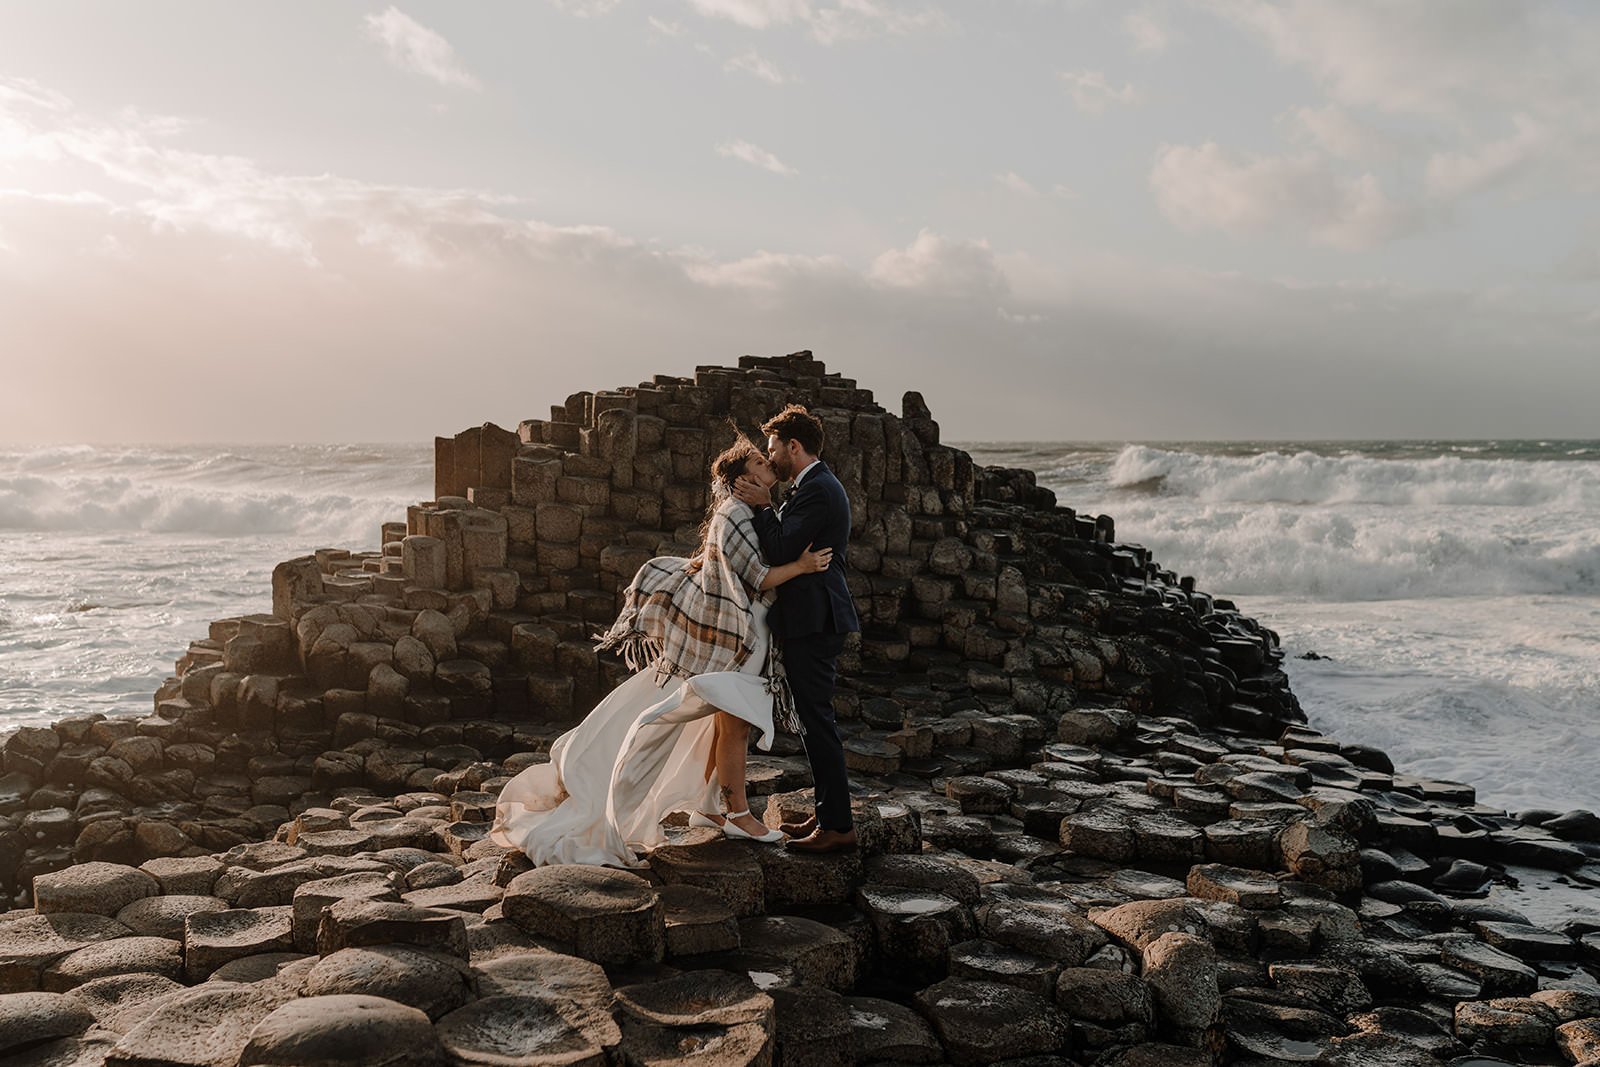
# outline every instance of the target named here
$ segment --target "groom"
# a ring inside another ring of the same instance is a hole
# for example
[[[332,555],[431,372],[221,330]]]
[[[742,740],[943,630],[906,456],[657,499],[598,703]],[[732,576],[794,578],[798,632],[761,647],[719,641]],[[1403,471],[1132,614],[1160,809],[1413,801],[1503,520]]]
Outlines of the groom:
[[[791,404],[760,427],[768,437],[768,458],[779,480],[793,483],[782,506],[774,512],[770,490],[748,477],[738,478],[734,495],[755,509],[754,523],[767,564],[776,566],[795,561],[807,547],[833,549],[832,564],[826,572],[801,575],[778,587],[777,601],[767,617],[773,633],[782,640],[784,668],[804,734],[803,740],[814,775],[816,819],[783,830],[807,836],[791,838],[786,847],[798,852],[821,853],[853,850],[857,848],[843,747],[832,704],[839,655],[849,633],[860,631],[859,621],[845,579],[845,562],[852,517],[846,492],[831,470],[818,457],[825,443],[821,421],[800,405]]]

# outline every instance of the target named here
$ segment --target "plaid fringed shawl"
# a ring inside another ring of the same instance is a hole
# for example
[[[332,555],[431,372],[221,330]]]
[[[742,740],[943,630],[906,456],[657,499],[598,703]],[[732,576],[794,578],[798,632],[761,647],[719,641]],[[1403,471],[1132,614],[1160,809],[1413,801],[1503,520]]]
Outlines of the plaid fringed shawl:
[[[632,671],[656,668],[655,685],[664,686],[670,678],[741,669],[755,649],[756,639],[751,612],[754,598],[771,598],[759,588],[769,569],[763,559],[749,506],[727,496],[714,509],[706,537],[705,560],[698,571],[687,572],[688,558],[669,556],[651,558],[639,570],[626,591],[622,611],[608,631],[597,637],[596,650],[617,652]],[[775,640],[769,637],[765,676],[766,690],[773,695],[775,725],[792,733],[802,733]]]

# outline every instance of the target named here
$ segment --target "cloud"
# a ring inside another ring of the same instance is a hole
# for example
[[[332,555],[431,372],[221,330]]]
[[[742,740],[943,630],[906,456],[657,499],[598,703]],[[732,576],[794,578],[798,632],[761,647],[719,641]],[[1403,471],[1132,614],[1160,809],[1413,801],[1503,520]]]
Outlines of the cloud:
[[[619,5],[622,0],[549,0],[558,9],[581,18],[597,17],[607,15]],[[655,21],[652,16],[651,21]]]
[[[770,152],[742,139],[721,142],[714,148],[718,155],[739,160],[780,175],[788,176],[798,173]]]
[[[1213,141],[1198,146],[1166,145],[1159,152],[1149,180],[1159,208],[1168,219],[1183,228],[1193,230],[1216,229],[1236,235],[1271,232],[1307,233],[1314,242],[1345,249],[1367,248],[1414,229],[1417,222],[1413,212],[1389,200],[1375,176],[1369,173],[1349,177],[1333,174],[1315,154],[1235,158]]]
[[[1139,52],[1154,54],[1164,53],[1170,45],[1171,35],[1164,19],[1148,9],[1129,11],[1122,20],[1122,27],[1132,40],[1134,49]]]
[[[815,41],[826,45],[887,35],[902,36],[922,32],[954,32],[958,27],[954,19],[935,8],[908,9],[878,0],[840,0],[831,6],[806,0],[689,0],[690,6],[702,16],[730,21],[747,28],[759,30],[794,25],[804,27]]]
[[[443,36],[419,23],[392,5],[382,13],[364,16],[367,36],[383,45],[389,61],[400,69],[425,76],[445,86],[477,91],[482,88],[480,81],[461,66],[453,48]]]
[[[1513,118],[1514,132],[1502,138],[1477,144],[1461,150],[1436,152],[1429,157],[1425,173],[1426,186],[1431,193],[1443,199],[1459,198],[1510,182],[1531,168],[1537,160],[1548,155],[1556,135],[1528,116],[1519,114]]]
[[[1058,72],[1058,77],[1068,85],[1074,104],[1080,111],[1091,114],[1100,114],[1111,104],[1127,105],[1136,101],[1137,93],[1131,84],[1126,83],[1119,89],[1110,85],[1102,71],[1065,72]]]
[[[1332,153],[1353,157],[1382,150],[1416,172],[1426,168],[1425,191],[1443,203],[1504,186],[1536,184],[1580,193],[1600,189],[1600,113],[1592,104],[1600,95],[1600,66],[1592,58],[1600,49],[1600,24],[1586,5],[1501,3],[1497,0],[1459,0],[1438,4],[1395,4],[1374,0],[1286,0],[1206,0],[1207,8],[1265,42],[1281,61],[1304,71],[1329,95],[1327,106],[1302,113],[1305,126]],[[1362,113],[1397,118],[1425,135],[1373,137]]]
[[[1289,114],[1296,138],[1337,159],[1377,161],[1393,161],[1403,153],[1406,147],[1403,141],[1354,116],[1348,109],[1335,103],[1321,108],[1298,107]]]
[[[647,19],[648,25],[663,36],[672,37],[678,37],[684,33],[684,29],[680,23],[661,19],[654,15],[649,15]]]
[[[29,153],[0,201],[0,299],[9,359],[0,402],[0,438],[13,441],[421,441],[490,419],[509,426],[577,390],[624,385],[706,364],[805,348],[884,398],[921,389],[951,439],[1580,436],[1600,387],[1600,324],[1587,303],[1556,305],[1541,291],[1417,291],[1390,285],[1289,284],[1069,249],[1049,261],[934,228],[898,235],[859,257],[779,248],[729,254],[641,239],[602,223],[559,225],[527,217],[526,204],[485,190],[454,190],[280,173],[251,158],[208,151],[207,127],[129,112],[87,114],[62,97],[0,81],[0,142]]]
[[[1037,189],[1023,177],[1014,171],[994,174],[994,179],[1001,187],[1024,196],[1035,197],[1039,195]]]
[[[773,64],[754,51],[750,50],[727,60],[723,69],[730,72],[740,72],[749,74],[774,85],[784,84],[787,79]]]
[[[1003,295],[1009,291],[1009,284],[986,240],[954,240],[924,228],[907,248],[886,250],[874,260],[867,275],[869,281],[891,290],[914,290],[954,297]]]

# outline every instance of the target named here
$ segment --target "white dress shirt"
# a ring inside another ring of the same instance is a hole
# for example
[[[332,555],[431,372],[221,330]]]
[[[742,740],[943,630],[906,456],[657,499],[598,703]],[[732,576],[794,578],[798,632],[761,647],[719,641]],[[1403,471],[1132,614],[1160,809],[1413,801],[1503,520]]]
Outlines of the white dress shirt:
[[[801,481],[809,471],[819,463],[821,459],[815,459],[803,469],[795,477],[791,485],[791,490],[797,489]]]

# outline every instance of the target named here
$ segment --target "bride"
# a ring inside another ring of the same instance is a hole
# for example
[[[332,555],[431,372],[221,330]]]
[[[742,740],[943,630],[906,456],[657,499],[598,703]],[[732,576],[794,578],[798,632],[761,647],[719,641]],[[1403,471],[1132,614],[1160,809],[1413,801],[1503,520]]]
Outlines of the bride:
[[[596,648],[618,652],[635,672],[551,747],[549,762],[528,767],[506,784],[498,800],[491,841],[524,851],[536,865],[563,863],[638,866],[641,852],[664,842],[661,819],[670,812],[692,810],[691,824],[718,827],[730,838],[769,841],[783,838],[751,815],[745,790],[745,760],[750,729],[758,731],[758,748],[770,750],[775,715],[784,727],[798,733],[787,683],[765,619],[777,586],[801,574],[828,570],[832,550],[808,551],[792,564],[769,568],[762,558],[750,508],[732,495],[732,484],[743,475],[772,486],[778,479],[760,448],[742,435],[712,463],[711,501],[694,557],[655,557],[641,567],[626,592],[622,612]]]

